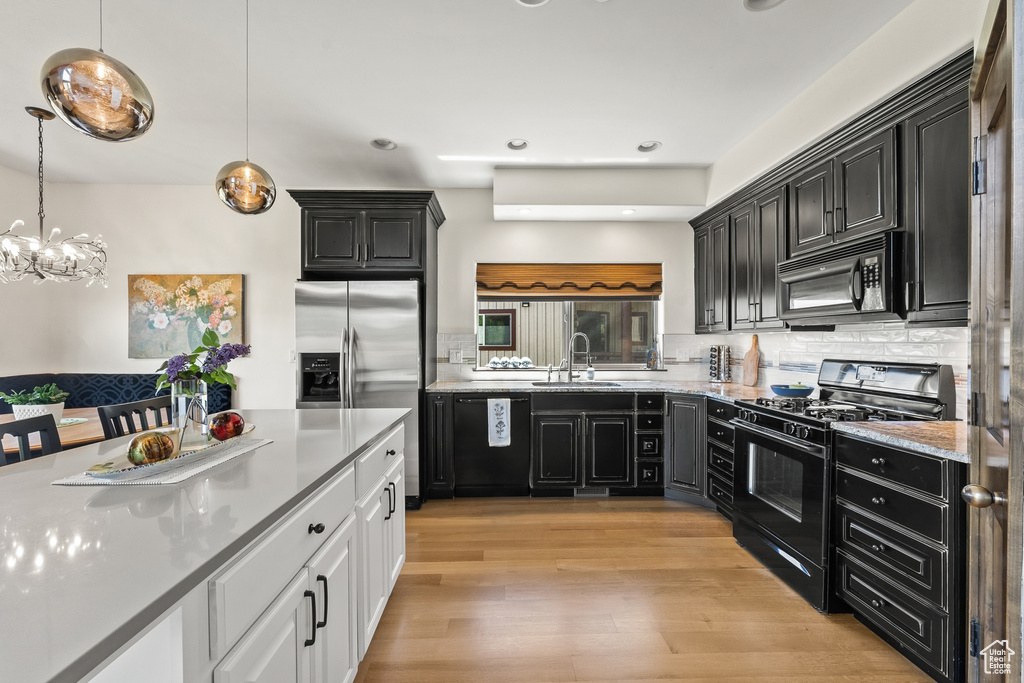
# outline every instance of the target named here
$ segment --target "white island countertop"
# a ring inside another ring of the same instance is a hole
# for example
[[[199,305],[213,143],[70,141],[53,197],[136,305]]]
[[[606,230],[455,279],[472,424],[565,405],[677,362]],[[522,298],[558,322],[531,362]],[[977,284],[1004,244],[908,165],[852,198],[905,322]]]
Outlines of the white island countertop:
[[[274,441],[178,484],[150,486],[53,486],[51,482],[83,471],[125,449],[130,436],[0,467],[0,573],[0,616],[4,627],[0,645],[0,680],[22,683],[78,681],[157,619],[196,586],[390,430],[405,420],[405,409],[372,410],[238,410],[255,429],[253,436]]]

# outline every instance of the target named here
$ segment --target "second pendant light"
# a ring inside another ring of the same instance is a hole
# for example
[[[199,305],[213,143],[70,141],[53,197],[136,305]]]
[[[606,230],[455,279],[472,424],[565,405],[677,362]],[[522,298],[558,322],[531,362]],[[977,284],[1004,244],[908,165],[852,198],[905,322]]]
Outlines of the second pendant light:
[[[223,166],[217,175],[215,186],[222,202],[236,212],[249,215],[263,213],[273,205],[276,195],[276,190],[273,180],[267,171],[258,165],[250,162],[248,158],[249,120],[248,112],[249,98],[249,2],[246,0],[246,110],[245,114],[246,126],[246,157],[244,161],[233,161]]]

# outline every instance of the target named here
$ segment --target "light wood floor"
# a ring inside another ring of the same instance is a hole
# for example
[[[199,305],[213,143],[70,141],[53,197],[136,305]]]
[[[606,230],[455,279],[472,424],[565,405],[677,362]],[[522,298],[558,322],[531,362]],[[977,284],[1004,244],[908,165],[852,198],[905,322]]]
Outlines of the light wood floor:
[[[536,683],[566,681],[873,681],[888,683],[931,680],[849,615],[820,615],[734,543],[729,523],[715,511],[657,498],[547,499],[507,498],[431,501],[407,516],[407,561],[357,677],[357,683]]]

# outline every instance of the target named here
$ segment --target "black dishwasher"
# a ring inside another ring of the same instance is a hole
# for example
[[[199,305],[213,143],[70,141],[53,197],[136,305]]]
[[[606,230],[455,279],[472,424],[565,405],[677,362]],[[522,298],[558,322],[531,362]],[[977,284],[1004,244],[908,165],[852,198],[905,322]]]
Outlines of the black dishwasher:
[[[529,495],[529,482],[531,447],[531,404],[529,395],[492,395],[469,394],[454,396],[454,496],[459,497],[486,496],[514,496]],[[509,399],[510,445],[491,448],[488,437],[488,399]]]

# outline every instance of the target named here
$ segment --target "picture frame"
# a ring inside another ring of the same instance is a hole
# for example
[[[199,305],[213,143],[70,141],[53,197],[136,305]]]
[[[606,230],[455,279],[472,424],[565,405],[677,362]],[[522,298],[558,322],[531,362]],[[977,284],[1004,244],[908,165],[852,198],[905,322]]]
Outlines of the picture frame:
[[[217,330],[219,343],[245,343],[244,276],[240,274],[129,274],[127,283],[128,303],[128,358],[166,358],[175,355],[190,352],[200,345],[203,333],[210,328]]]

